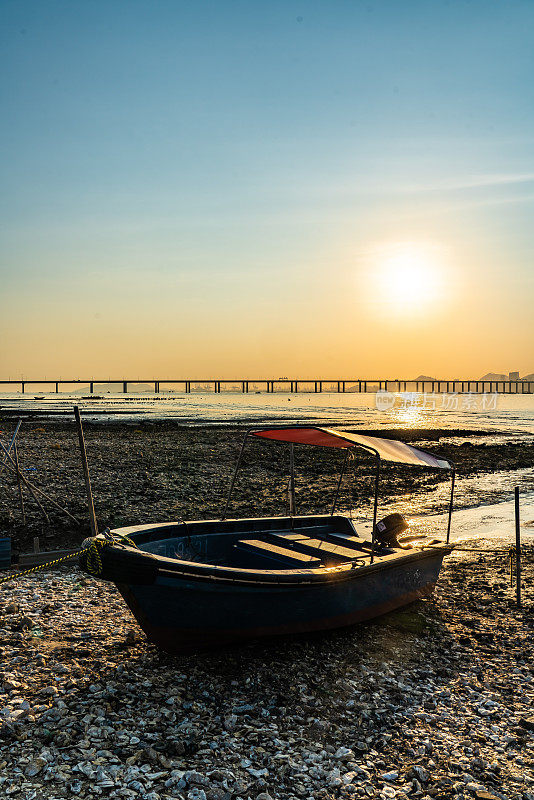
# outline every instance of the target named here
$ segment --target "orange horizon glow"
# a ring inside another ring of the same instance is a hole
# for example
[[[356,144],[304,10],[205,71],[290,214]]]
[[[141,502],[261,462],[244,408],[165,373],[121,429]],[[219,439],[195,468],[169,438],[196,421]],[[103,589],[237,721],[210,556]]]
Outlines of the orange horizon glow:
[[[126,25],[121,4],[71,3],[49,13],[46,3],[4,3],[2,166],[3,196],[0,265],[0,378],[162,379],[345,378],[409,379],[423,374],[442,379],[477,379],[487,373],[534,373],[534,204],[533,137],[534,113],[525,102],[533,84],[532,39],[534,4],[441,3],[312,4],[301,15],[285,4],[131,4]]]

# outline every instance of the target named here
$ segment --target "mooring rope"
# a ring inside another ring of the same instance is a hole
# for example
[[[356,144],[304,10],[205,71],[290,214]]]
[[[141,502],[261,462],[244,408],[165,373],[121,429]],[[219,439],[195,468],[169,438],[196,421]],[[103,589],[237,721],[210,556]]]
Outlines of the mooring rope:
[[[0,578],[0,585],[46,569],[69,561],[82,555],[87,554],[86,562],[87,570],[90,574],[96,577],[102,574],[102,562],[100,552],[101,549],[115,543],[127,542],[130,546],[137,548],[136,542],[124,535],[114,535],[107,529],[101,533],[104,538],[93,538],[87,547],[83,548],[68,555],[25,570],[8,575]]]
[[[96,576],[101,573],[102,565],[99,550],[100,546],[108,546],[108,540],[103,540],[97,545],[95,539],[88,547],[81,549],[70,554],[33,567],[28,569],[5,576],[0,578],[0,584],[15,580],[59,564],[65,563],[86,553],[90,554],[87,559],[87,566],[89,571]],[[89,565],[91,560],[91,564],[96,563],[98,571],[93,572]]]

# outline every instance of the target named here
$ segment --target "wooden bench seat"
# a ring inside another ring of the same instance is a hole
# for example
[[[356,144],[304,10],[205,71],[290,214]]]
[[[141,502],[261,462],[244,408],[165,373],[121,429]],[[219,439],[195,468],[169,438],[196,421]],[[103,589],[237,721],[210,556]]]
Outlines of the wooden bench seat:
[[[367,553],[371,551],[371,543],[362,539],[357,536],[353,536],[337,533],[329,533],[324,536],[325,540],[334,544],[338,544],[349,549]]]
[[[267,534],[266,538],[275,545],[290,547],[292,551],[310,555],[320,559],[326,565],[331,565],[345,563],[355,558],[357,554],[353,548],[334,543],[322,538],[315,538],[304,536],[297,531],[293,532],[285,532],[281,534]]]
[[[234,546],[237,550],[273,559],[275,561],[286,564],[288,567],[307,568],[313,568],[321,566],[321,560],[309,554],[295,551],[284,545],[283,540],[280,545],[267,541],[263,541],[256,539],[240,540]]]

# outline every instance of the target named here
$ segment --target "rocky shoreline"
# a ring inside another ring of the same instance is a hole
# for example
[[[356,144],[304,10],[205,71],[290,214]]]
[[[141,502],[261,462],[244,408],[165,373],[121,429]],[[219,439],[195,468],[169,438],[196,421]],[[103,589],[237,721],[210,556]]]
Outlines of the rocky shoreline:
[[[114,587],[67,568],[26,577],[0,586],[0,795],[18,800],[107,797],[152,800],[233,800],[375,798],[532,800],[534,796],[532,635],[534,619],[531,595],[532,557],[525,557],[526,604],[516,610],[504,553],[455,553],[446,560],[434,597],[362,626],[323,635],[267,642],[196,656],[170,657],[147,643]]]

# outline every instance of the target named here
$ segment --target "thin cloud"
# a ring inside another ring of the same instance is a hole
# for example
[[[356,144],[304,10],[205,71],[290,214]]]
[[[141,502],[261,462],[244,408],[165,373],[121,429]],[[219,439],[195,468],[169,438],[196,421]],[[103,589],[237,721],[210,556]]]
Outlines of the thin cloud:
[[[458,191],[481,188],[486,188],[510,186],[534,182],[534,172],[526,173],[504,173],[473,175],[438,180],[428,184],[415,184],[402,187],[399,190],[403,192],[424,192],[447,191]]]

